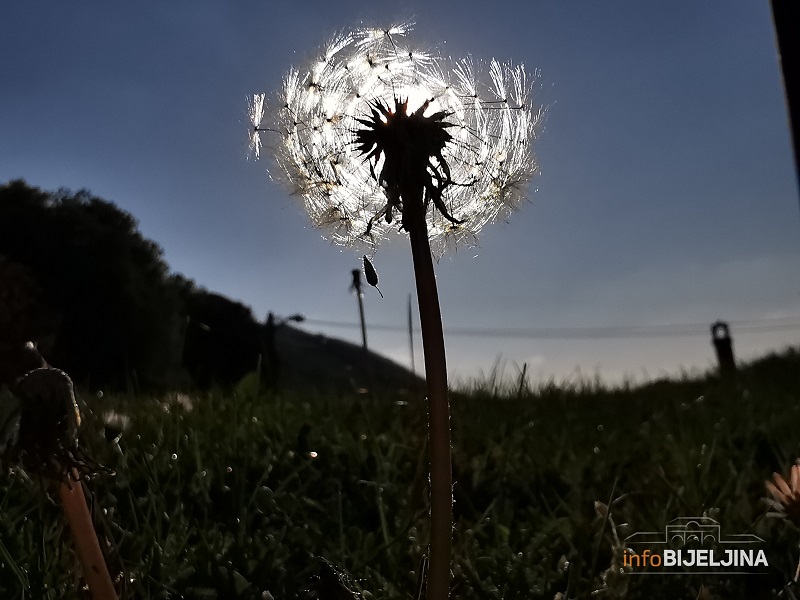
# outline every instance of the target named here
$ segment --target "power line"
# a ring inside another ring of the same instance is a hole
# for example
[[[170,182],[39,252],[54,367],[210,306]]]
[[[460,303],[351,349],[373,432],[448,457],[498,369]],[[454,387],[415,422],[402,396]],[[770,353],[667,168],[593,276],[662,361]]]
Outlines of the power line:
[[[689,323],[681,324],[638,326],[572,327],[537,328],[491,328],[445,327],[445,335],[469,337],[562,340],[589,340],[676,337],[708,337],[711,323]],[[769,319],[733,321],[727,321],[734,334],[762,333],[772,331],[800,330],[800,321],[797,317]],[[357,323],[311,319],[307,319],[306,323],[319,326],[343,328],[359,328]],[[375,330],[405,332],[407,327],[384,324],[370,324],[369,328]]]

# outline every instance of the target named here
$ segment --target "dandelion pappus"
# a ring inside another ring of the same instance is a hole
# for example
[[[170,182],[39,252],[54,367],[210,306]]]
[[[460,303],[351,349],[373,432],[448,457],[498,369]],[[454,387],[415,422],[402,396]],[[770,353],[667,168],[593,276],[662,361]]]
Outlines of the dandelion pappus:
[[[531,144],[547,110],[533,105],[530,98],[540,74],[526,72],[524,66],[494,61],[477,65],[470,57],[459,59],[427,53],[403,41],[412,31],[411,23],[385,28],[358,28],[332,37],[307,67],[288,71],[273,110],[264,110],[260,93],[248,101],[252,137],[270,131],[278,138],[272,148],[277,164],[277,175],[301,200],[315,225],[332,229],[331,240],[349,246],[375,245],[392,228],[408,231],[423,215],[429,239],[444,251],[443,239],[456,246],[487,224],[501,219],[525,199],[525,183],[539,172]],[[341,206],[348,227],[327,219],[326,207]],[[251,138],[251,152],[259,150],[260,140]],[[449,225],[463,225],[454,231]]]

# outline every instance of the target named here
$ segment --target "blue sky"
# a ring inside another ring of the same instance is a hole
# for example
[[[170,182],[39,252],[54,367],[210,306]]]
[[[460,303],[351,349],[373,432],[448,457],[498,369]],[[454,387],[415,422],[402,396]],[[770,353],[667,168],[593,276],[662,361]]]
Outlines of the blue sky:
[[[276,90],[289,66],[303,67],[333,32],[359,24],[382,25],[410,19],[416,22],[411,38],[420,47],[446,55],[512,60],[540,73],[535,100],[549,107],[545,127],[535,149],[542,171],[530,188],[530,201],[505,222],[488,226],[480,234],[480,246],[445,255],[437,266],[445,330],[567,328],[700,324],[695,335],[591,340],[446,336],[451,376],[459,381],[489,370],[499,356],[511,374],[525,362],[534,378],[600,374],[607,378],[655,376],[711,366],[714,357],[706,325],[719,318],[732,321],[736,355],[744,359],[797,342],[800,329],[737,332],[736,322],[786,318],[800,324],[800,208],[768,2],[507,2],[363,3],[184,2],[113,6],[107,3],[4,3],[0,9],[0,183],[20,177],[43,189],[87,188],[135,215],[143,233],[160,244],[171,267],[210,289],[245,302],[262,320],[268,310],[285,315],[301,311],[310,319],[306,329],[359,341],[356,301],[349,292],[350,270],[360,265],[356,252],[331,245],[307,220],[298,201],[267,177],[264,162],[247,161],[247,95]],[[368,323],[397,326],[398,331],[370,330],[371,347],[407,363],[406,302],[414,286],[407,241],[399,236],[380,247],[374,259],[385,300],[369,289],[365,299]],[[352,323],[350,328],[324,325],[320,321]]]

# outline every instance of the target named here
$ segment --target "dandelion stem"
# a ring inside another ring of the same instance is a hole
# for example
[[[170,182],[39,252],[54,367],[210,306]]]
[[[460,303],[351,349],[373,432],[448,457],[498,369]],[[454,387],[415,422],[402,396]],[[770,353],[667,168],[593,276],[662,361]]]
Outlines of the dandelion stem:
[[[452,526],[452,487],[449,404],[448,399],[446,359],[443,331],[438,294],[422,199],[422,189],[419,188],[418,198],[411,199],[404,195],[404,223],[409,232],[416,282],[427,384],[429,419],[431,505],[431,522],[429,567],[427,585],[427,600],[445,600],[449,597]]]
[[[117,595],[110,577],[95,531],[80,481],[73,481],[68,479],[60,484],[58,491],[67,521],[71,531],[78,557],[83,567],[84,576],[92,595],[92,600],[117,600]]]

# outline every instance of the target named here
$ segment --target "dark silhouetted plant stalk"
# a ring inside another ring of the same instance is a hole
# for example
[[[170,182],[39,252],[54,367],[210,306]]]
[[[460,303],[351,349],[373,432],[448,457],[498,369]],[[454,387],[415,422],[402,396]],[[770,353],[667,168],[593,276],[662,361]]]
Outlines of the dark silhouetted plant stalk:
[[[83,491],[80,471],[89,469],[87,461],[91,462],[78,446],[78,429],[81,423],[81,415],[74,395],[72,382],[67,374],[46,364],[32,344],[19,344],[12,354],[12,363],[20,366],[20,375],[12,383],[11,390],[20,402],[16,441],[6,452],[10,463],[18,465],[41,480],[43,484],[57,490],[83,572],[84,578],[94,600],[116,600],[117,596],[102,553]]]
[[[473,241],[482,226],[512,211],[524,198],[526,182],[538,171],[530,147],[543,112],[532,109],[525,68],[491,61],[486,69],[476,69],[471,60],[452,61],[412,49],[401,42],[412,26],[406,24],[384,29],[363,28],[333,37],[307,71],[289,71],[273,111],[265,110],[265,95],[254,95],[250,104],[252,153],[260,155],[262,131],[280,134],[274,153],[281,177],[302,200],[315,225],[331,229],[333,242],[374,249],[393,227],[408,234],[411,245],[421,325],[428,394],[431,502],[431,525],[426,598],[444,600],[449,596],[452,531],[452,485],[449,411],[445,344],[432,256],[448,247]]]
[[[427,589],[429,598],[448,598],[449,580],[451,550],[452,510],[452,486],[449,403],[448,398],[446,357],[440,307],[430,246],[422,211],[409,230],[419,306],[428,397],[430,454],[431,516],[431,540]]]
[[[70,529],[77,554],[83,568],[83,574],[92,595],[93,600],[116,600],[117,596],[102,553],[83,491],[81,482],[77,478],[76,472],[76,481],[67,480],[59,484],[58,491],[66,519]]]
[[[351,290],[355,292],[357,300],[362,339],[362,348],[365,352],[368,350],[367,339],[367,335],[363,299],[363,294],[361,280],[361,271],[357,269],[351,270],[352,278]]]

